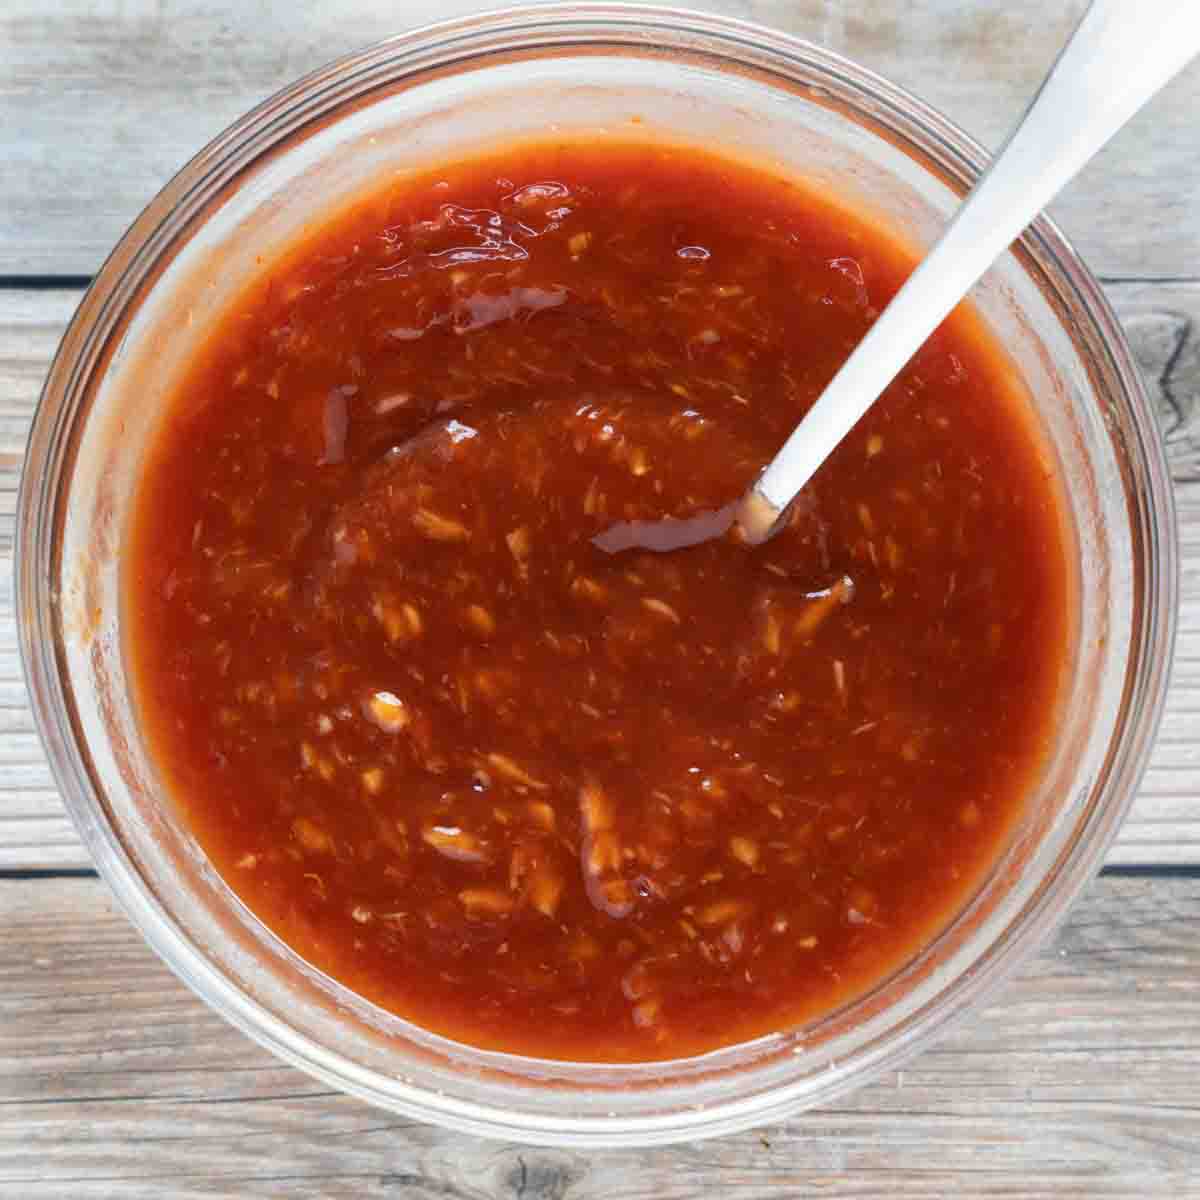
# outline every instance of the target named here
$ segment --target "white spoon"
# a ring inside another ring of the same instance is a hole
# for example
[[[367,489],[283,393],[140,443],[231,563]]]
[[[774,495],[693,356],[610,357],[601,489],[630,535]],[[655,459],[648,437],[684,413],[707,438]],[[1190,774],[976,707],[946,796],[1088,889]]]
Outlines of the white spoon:
[[[1002,151],[974,187],[939,240],[902,287],[741,502],[736,518],[749,542],[764,542],[781,524],[788,505],[919,348],[991,264],[1077,172],[1150,97],[1200,51],[1200,0],[1094,0]]]

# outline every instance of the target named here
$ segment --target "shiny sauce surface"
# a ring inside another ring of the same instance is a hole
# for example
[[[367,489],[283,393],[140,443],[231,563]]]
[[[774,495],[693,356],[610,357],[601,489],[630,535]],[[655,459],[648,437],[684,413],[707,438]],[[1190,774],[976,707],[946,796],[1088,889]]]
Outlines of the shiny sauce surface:
[[[690,1055],[814,1019],[877,983],[926,944],[960,909],[1005,844],[1047,753],[1069,633],[1065,542],[1050,469],[1011,366],[967,306],[950,317],[808,487],[785,530],[765,547],[748,547],[721,516],[776,450],[913,266],[906,248],[831,197],[694,148],[542,142],[391,181],[266,265],[200,348],[173,396],[143,473],[124,576],[130,659],[140,711],[165,787],[223,877],[260,919],[317,967],[386,1009],[474,1045],[549,1057],[617,1061]],[[630,543],[664,516],[699,544],[661,554]]]

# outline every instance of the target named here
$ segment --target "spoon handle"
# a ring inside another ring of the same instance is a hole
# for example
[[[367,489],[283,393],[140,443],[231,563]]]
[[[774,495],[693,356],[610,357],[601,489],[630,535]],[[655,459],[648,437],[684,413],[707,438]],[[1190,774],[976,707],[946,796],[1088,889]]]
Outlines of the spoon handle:
[[[974,187],[937,243],[900,289],[752,488],[739,519],[751,541],[763,538],[803,486],[974,283],[1058,191],[1127,120],[1200,49],[1200,2],[1189,0],[1094,0],[1005,146]]]

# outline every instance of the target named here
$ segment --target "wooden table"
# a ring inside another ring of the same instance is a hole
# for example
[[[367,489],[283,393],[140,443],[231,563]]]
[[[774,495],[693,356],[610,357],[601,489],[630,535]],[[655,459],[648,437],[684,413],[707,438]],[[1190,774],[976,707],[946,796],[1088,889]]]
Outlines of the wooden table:
[[[210,1013],[155,958],[115,908],[64,816],[32,724],[15,647],[10,569],[0,572],[0,1196],[13,1197],[297,1196],[549,1200],[697,1197],[1190,1196],[1200,1195],[1200,329],[1200,65],[1177,79],[1066,192],[1054,211],[1106,285],[1125,322],[1171,435],[1183,563],[1182,614],[1169,704],[1150,770],[1109,863],[1056,939],[991,1006],[922,1057],[840,1105],[741,1136],[653,1152],[576,1154],[476,1141],[374,1111],[280,1064]],[[0,12],[0,556],[12,556],[14,502],[28,425],[50,357],[89,277],[137,211],[194,149],[265,94],[335,54],[420,22],[481,7],[466,0],[293,0],[288,5],[227,0],[5,0]],[[919,92],[986,143],[996,145],[1084,6],[1080,0],[712,0],[707,6],[820,40]]]

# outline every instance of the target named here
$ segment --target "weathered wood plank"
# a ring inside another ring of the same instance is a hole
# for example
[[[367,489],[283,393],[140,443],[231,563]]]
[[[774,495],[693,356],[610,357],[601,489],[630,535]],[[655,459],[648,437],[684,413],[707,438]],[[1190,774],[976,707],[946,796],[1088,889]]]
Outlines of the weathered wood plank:
[[[1125,283],[1111,283],[1109,293],[1122,312],[1169,431],[1172,462],[1180,483],[1177,488],[1183,570],[1182,602],[1174,677],[1161,734],[1141,792],[1109,861],[1116,863],[1200,863],[1200,284]],[[79,297],[77,291],[0,291],[0,869],[87,865],[87,858],[63,812],[37,740],[27,705],[18,659],[12,601],[11,563],[15,491],[27,428],[50,357]]]
[[[0,922],[6,949],[0,956],[0,1194],[23,1197],[294,1196],[563,1200],[643,1200],[716,1195],[729,1200],[781,1200],[818,1192],[827,1197],[914,1197],[1186,1196],[1200,1190],[1200,880],[1104,879],[1096,881],[1056,941],[990,1007],[914,1062],[840,1104],[755,1133],[666,1150],[582,1154],[488,1143],[403,1120],[326,1090],[258,1049],[193,998],[150,953],[96,880],[0,881]]]
[[[1109,860],[1113,862],[1200,862],[1200,846],[1195,844],[1200,819],[1200,284],[1162,284],[1128,281],[1108,283],[1107,293],[1119,313],[1160,415],[1176,487],[1181,575],[1179,622],[1171,688],[1152,760],[1136,802]]]
[[[81,296],[77,289],[40,291],[0,291],[0,867],[88,866],[87,856],[63,810],[33,724],[17,650],[13,600],[12,559],[16,494],[27,434],[44,377],[64,329]]]
[[[188,0],[10,0],[0,8],[0,82],[6,102],[0,133],[0,274],[93,272],[129,222],[182,163],[232,120],[287,82],[345,52],[402,30],[486,7],[478,0],[411,0],[403,6],[381,0],[302,0],[283,6],[216,0],[200,5]],[[917,92],[989,146],[1000,143],[1085,6],[1085,0],[1046,5],[1042,0],[919,0],[900,6],[889,0],[691,0],[694,7],[758,21],[827,44]],[[1095,269],[1109,273],[1164,275],[1193,274],[1200,259],[1200,158],[1194,115],[1200,105],[1200,66],[1193,66],[1156,98],[1067,190],[1053,209]]]

